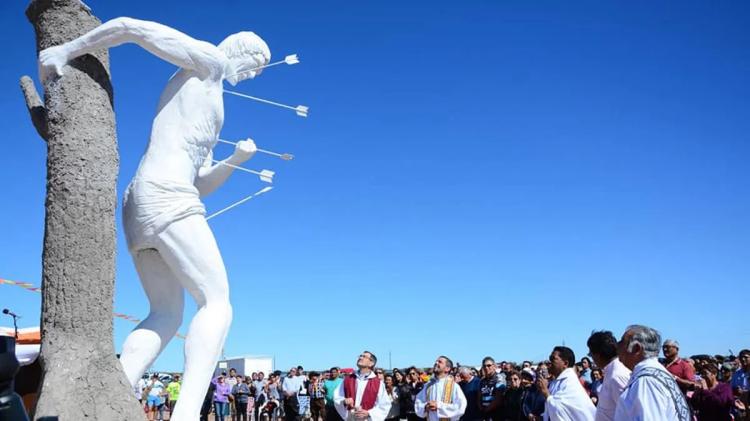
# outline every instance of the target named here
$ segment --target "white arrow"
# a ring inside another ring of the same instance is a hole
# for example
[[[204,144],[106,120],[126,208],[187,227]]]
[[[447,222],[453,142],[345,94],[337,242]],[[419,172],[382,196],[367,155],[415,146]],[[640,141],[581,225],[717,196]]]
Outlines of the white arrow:
[[[252,170],[239,166],[234,165],[223,161],[212,160],[214,163],[227,166],[234,169],[239,170],[253,174],[259,176],[261,181],[268,183],[272,183],[275,172],[265,169],[260,171]]]
[[[231,75],[226,78],[240,75],[246,73],[255,71],[282,64],[292,65],[297,64],[300,62],[297,54],[292,54],[286,56],[283,60],[267,64],[268,65],[261,66]]]
[[[265,193],[273,189],[273,187],[268,186],[263,188],[257,192],[238,201],[210,215],[206,217],[206,220],[209,220],[239,205]]]
[[[289,109],[295,111],[297,115],[303,117],[307,117],[308,113],[309,107],[300,105],[300,106],[295,107],[264,99],[252,96],[238,92],[225,89],[224,88],[224,92],[233,95],[249,99],[283,108]]]
[[[257,147],[257,151],[268,155],[275,156],[287,161],[294,159],[294,155],[287,153],[279,153],[258,148]],[[221,143],[230,144],[236,146],[238,142],[234,142],[218,138],[217,141]]]

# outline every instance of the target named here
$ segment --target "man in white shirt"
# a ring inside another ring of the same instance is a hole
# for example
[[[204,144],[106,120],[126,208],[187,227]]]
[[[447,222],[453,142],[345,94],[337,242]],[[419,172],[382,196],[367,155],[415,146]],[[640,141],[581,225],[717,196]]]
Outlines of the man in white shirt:
[[[618,401],[615,414],[615,421],[628,421],[632,420],[647,421],[689,421],[693,418],[684,396],[672,375],[658,361],[661,339],[659,332],[649,327],[638,325],[628,327],[618,344],[618,355],[621,362],[632,371],[631,379]]]
[[[618,400],[630,379],[631,371],[621,363],[617,357],[617,341],[611,331],[600,331],[592,333],[587,342],[589,353],[597,366],[602,368],[603,378],[601,389],[598,394],[598,400],[595,421],[613,421]]]
[[[358,370],[354,373],[346,376],[343,381],[334,392],[334,403],[336,410],[345,421],[383,421],[390,410],[391,403],[386,393],[384,383],[374,374],[373,369],[377,362],[376,356],[368,351],[364,351],[359,357],[357,361]]]
[[[449,374],[453,368],[453,363],[448,357],[440,356],[437,359],[433,367],[433,376],[430,380],[422,389],[417,396],[415,402],[415,412],[420,417],[425,418],[429,421],[438,421],[448,419],[455,421],[459,419],[464,413],[466,409],[467,401],[460,386],[450,374]]]
[[[571,349],[563,346],[556,346],[550,356],[550,363],[549,372],[556,378],[548,385],[543,376],[538,376],[536,383],[540,393],[546,398],[545,406],[544,421],[594,421],[596,409],[579,380],[574,367],[576,361],[574,353]]]
[[[284,401],[284,419],[287,421],[294,421],[300,416],[298,394],[303,387],[303,377],[298,374],[296,366],[289,369],[288,376],[284,378],[282,385],[282,389]]]

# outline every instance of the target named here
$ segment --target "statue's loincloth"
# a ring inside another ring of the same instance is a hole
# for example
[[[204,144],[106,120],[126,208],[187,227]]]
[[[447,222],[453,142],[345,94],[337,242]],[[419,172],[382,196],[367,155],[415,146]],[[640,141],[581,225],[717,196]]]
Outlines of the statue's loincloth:
[[[201,201],[197,188],[192,184],[167,180],[147,180],[136,178],[131,181],[125,192],[123,202],[123,223],[128,247],[132,254],[139,250],[156,247],[156,237],[173,222],[194,215],[205,215],[205,207]]]

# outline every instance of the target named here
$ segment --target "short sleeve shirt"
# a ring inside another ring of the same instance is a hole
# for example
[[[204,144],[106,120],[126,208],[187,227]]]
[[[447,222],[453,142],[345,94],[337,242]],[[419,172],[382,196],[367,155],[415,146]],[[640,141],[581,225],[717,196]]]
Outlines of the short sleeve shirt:
[[[500,380],[498,376],[494,376],[490,378],[482,378],[480,382],[481,401],[481,405],[485,407],[489,406],[495,398],[495,394],[497,391],[501,391],[505,389],[505,383]]]

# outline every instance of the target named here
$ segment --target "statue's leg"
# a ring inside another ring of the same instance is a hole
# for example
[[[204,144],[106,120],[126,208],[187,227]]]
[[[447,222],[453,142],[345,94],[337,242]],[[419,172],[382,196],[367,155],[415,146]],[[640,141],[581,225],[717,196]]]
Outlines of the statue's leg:
[[[232,316],[226,271],[214,237],[204,217],[200,215],[194,215],[172,223],[159,236],[157,246],[161,255],[185,288],[195,299],[198,309],[190,325],[185,341],[185,366],[180,395],[174,413],[174,421],[197,420],[201,406],[223,346]]]
[[[128,379],[133,386],[154,361],[167,344],[174,336],[182,322],[184,302],[184,294],[182,285],[157,251],[153,249],[147,249],[136,252],[134,256],[135,265],[150,304],[150,313],[130,334],[125,341],[120,359],[122,365]]]

